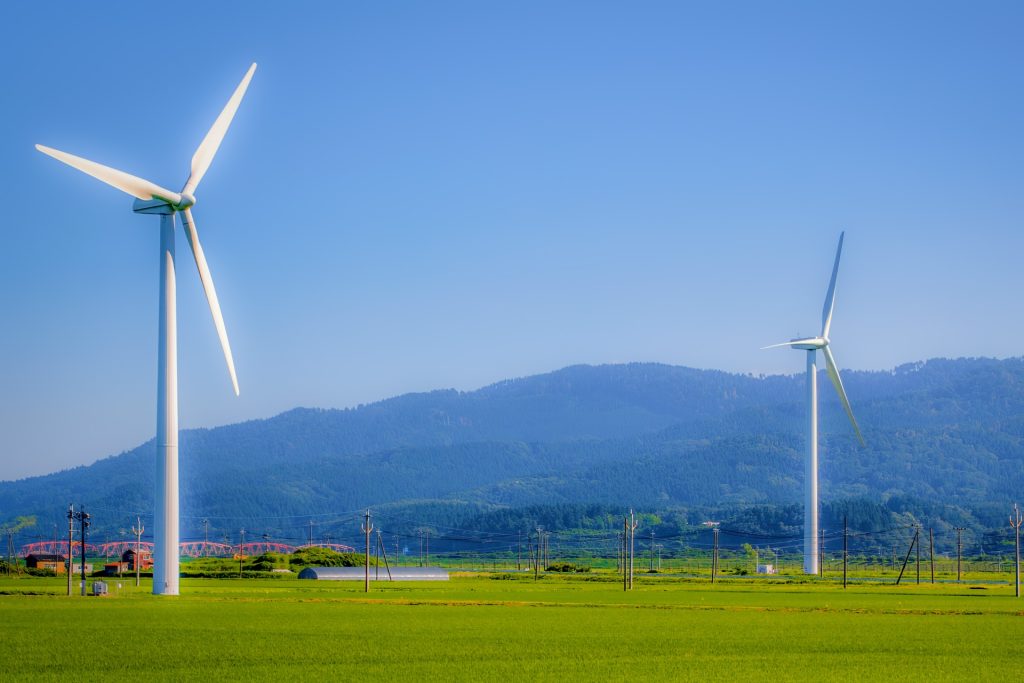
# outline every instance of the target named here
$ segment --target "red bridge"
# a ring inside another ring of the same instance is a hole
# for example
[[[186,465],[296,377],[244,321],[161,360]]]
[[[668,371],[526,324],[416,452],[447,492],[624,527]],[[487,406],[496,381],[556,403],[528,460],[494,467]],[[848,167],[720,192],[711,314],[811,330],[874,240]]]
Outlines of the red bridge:
[[[61,541],[42,541],[30,543],[22,546],[17,554],[23,558],[31,554],[68,555],[68,541],[63,540]],[[85,547],[87,554],[97,555],[102,554],[99,547],[95,545],[87,543]],[[80,541],[74,541],[72,546],[76,555],[81,556],[81,547],[82,545]]]
[[[341,544],[330,543],[296,546],[269,541],[246,542],[240,546],[206,541],[187,541],[179,543],[179,555],[185,557],[231,557],[239,554],[247,556],[272,552],[284,554],[290,554],[299,549],[315,547],[328,549],[342,553],[355,552],[353,547]],[[112,556],[121,557],[127,550],[136,550],[136,541],[121,540],[96,545],[87,543],[85,547],[87,555],[108,557]],[[33,554],[67,555],[68,541],[40,541],[22,545],[17,555],[24,557]],[[142,553],[153,553],[154,543],[146,541],[137,544]],[[73,547],[76,555],[81,556],[81,542],[75,540]]]

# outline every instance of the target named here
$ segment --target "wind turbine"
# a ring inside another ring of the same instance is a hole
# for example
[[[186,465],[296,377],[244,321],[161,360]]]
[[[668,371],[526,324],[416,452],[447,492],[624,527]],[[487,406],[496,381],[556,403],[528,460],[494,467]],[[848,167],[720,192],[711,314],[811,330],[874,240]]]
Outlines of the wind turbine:
[[[193,155],[189,176],[181,192],[174,192],[132,175],[64,152],[37,144],[36,149],[135,197],[133,209],[136,213],[160,215],[160,284],[157,417],[157,463],[155,501],[154,558],[153,594],[177,595],[179,591],[179,524],[177,359],[175,246],[175,216],[180,213],[186,238],[190,246],[213,318],[235,394],[240,392],[222,313],[191,210],[196,201],[194,193],[212,161],[232,121],[256,68],[253,63]]]
[[[763,348],[787,347],[807,351],[807,449],[805,465],[804,555],[804,571],[808,574],[818,574],[819,549],[818,544],[819,513],[818,508],[818,491],[817,368],[817,351],[821,350],[825,359],[826,369],[861,445],[865,444],[842,383],[837,365],[830,349],[829,332],[834,306],[836,283],[844,236],[841,232],[830,282],[826,295],[822,315],[822,329],[819,337],[797,339]]]

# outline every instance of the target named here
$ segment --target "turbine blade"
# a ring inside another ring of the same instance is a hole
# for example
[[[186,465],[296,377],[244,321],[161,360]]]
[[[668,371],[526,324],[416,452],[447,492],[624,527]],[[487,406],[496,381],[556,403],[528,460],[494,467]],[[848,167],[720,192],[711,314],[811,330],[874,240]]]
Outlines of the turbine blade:
[[[35,144],[37,150],[141,200],[162,200],[174,205],[181,202],[180,194],[161,187],[151,182],[116,169],[58,150],[38,144]]]
[[[224,322],[214,285],[198,236],[191,210],[187,208],[183,212],[183,221],[186,237],[192,250],[199,274],[210,308],[216,329],[225,358],[235,394],[239,396],[239,389],[232,355]]]
[[[838,245],[829,286],[827,291],[822,314],[822,337],[827,339],[830,327],[834,304],[836,282],[845,232],[841,232]]]
[[[253,75],[257,65],[253,63],[204,138],[197,149],[192,159],[190,176],[181,193],[186,194],[192,194],[195,190],[209,167],[225,135],[242,100]]]
[[[865,442],[853,413],[839,374],[839,371],[829,347],[826,346],[822,348],[825,358],[827,372],[839,396],[841,402],[856,433],[858,439],[862,446],[866,446]]]

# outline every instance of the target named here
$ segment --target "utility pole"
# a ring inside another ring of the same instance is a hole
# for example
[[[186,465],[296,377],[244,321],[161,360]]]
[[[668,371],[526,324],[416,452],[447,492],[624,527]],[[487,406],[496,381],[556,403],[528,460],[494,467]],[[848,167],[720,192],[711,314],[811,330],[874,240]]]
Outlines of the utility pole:
[[[920,585],[920,565],[921,549],[920,542],[917,543],[916,566],[916,583]],[[919,538],[921,528],[919,525],[916,531],[915,538]]]
[[[240,539],[238,556],[239,562],[239,578],[242,578],[243,568],[244,550],[243,552],[244,544],[245,531],[244,527],[240,529]]]
[[[517,571],[521,571],[521,567],[522,533],[520,529],[517,533]]]
[[[1024,521],[1024,517],[1015,502],[1013,514],[1009,518],[1011,527],[1015,530],[1015,596],[1020,598],[1020,527]]]
[[[823,577],[825,556],[825,531],[823,527],[820,530],[819,555],[819,571],[818,573],[819,577]]]
[[[638,526],[638,521],[635,519],[633,510],[631,508],[630,513],[629,546],[629,587],[631,591],[633,587],[634,571],[635,539],[635,531]]]
[[[537,542],[534,546],[534,582],[541,578],[541,527],[537,526]]]
[[[72,594],[73,555],[74,510],[73,504],[69,504],[67,516],[68,520],[68,550],[66,562],[67,580],[67,594],[70,598]]]
[[[719,556],[719,528],[716,524],[713,528],[714,543],[713,548],[711,583],[714,584],[718,568]]]
[[[935,582],[934,549],[934,542],[933,529],[934,528],[930,527],[929,532],[930,548],[929,552],[930,558],[930,571],[931,583],[934,584]]]
[[[136,577],[135,584],[137,588],[140,584],[141,549],[140,551],[141,541],[141,536],[144,530],[144,528],[141,522],[141,517],[137,517],[137,526],[131,526],[131,533],[136,535],[136,544],[134,557],[134,561]]]
[[[650,532],[650,564],[649,571],[653,572],[655,568],[654,565],[654,542],[655,534],[653,528]]]
[[[384,561],[388,576],[388,580],[392,582],[392,577],[390,571],[390,567],[386,552],[386,548],[384,544],[382,539],[382,535],[379,530],[377,533],[378,548],[383,555]],[[378,565],[378,577],[379,575],[379,563]]]
[[[963,535],[965,527],[963,526],[956,526],[956,583],[958,584],[961,577],[961,572],[959,572],[959,564],[961,564],[961,558],[964,552]]]
[[[373,530],[373,526],[371,522],[370,510],[367,507],[364,517],[364,523],[362,526],[362,530],[365,534],[365,585],[364,592],[369,592],[369,565],[370,543],[370,535]]]
[[[419,566],[422,567],[424,566],[423,543],[423,530],[419,529],[417,532],[419,543]]]
[[[623,588],[624,592],[628,590],[628,573],[627,568],[628,560],[627,561],[628,550],[627,552],[629,520],[624,515],[623,522],[622,545],[621,544],[623,560],[622,565]]]
[[[430,531],[428,528],[425,533],[425,549],[426,565],[429,566],[430,560],[429,545],[430,535]]]
[[[208,534],[209,524],[209,520],[204,518],[202,521],[204,528],[204,543],[205,544],[209,544]],[[204,546],[204,551],[207,551],[207,548]]]
[[[847,586],[848,560],[848,528],[847,517],[844,513],[843,524],[843,584],[844,590]]]
[[[86,545],[87,529],[90,525],[90,515],[83,510],[73,513],[74,518],[80,522],[80,541],[82,550],[81,555],[80,575],[81,577],[81,595],[86,596]]]
[[[377,532],[377,542],[375,550],[375,579],[379,580],[380,551],[382,546],[381,536],[381,532],[379,529]]]
[[[902,565],[899,575],[896,582],[896,585],[899,585],[905,570],[907,564],[908,564],[910,555],[911,555],[918,540],[918,531],[915,529],[915,533]]]
[[[313,545],[313,529],[314,523],[311,518],[308,522],[309,529],[308,540],[309,547]]]

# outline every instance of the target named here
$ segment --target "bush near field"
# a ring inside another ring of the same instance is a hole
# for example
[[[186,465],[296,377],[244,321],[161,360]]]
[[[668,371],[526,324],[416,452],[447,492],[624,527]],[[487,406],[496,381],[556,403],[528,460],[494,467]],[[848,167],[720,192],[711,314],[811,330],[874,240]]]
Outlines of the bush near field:
[[[326,548],[313,547],[299,549],[290,554],[268,552],[260,555],[242,559],[240,568],[238,559],[226,558],[197,558],[181,565],[181,576],[196,578],[237,578],[241,570],[241,577],[256,578],[280,578],[290,576],[308,566],[364,566],[365,555],[356,553],[340,553]],[[370,564],[375,566],[375,561],[371,558]]]
[[[549,572],[572,573],[586,573],[591,571],[591,567],[586,565],[579,565],[567,562],[557,562],[549,565],[545,570]]]

